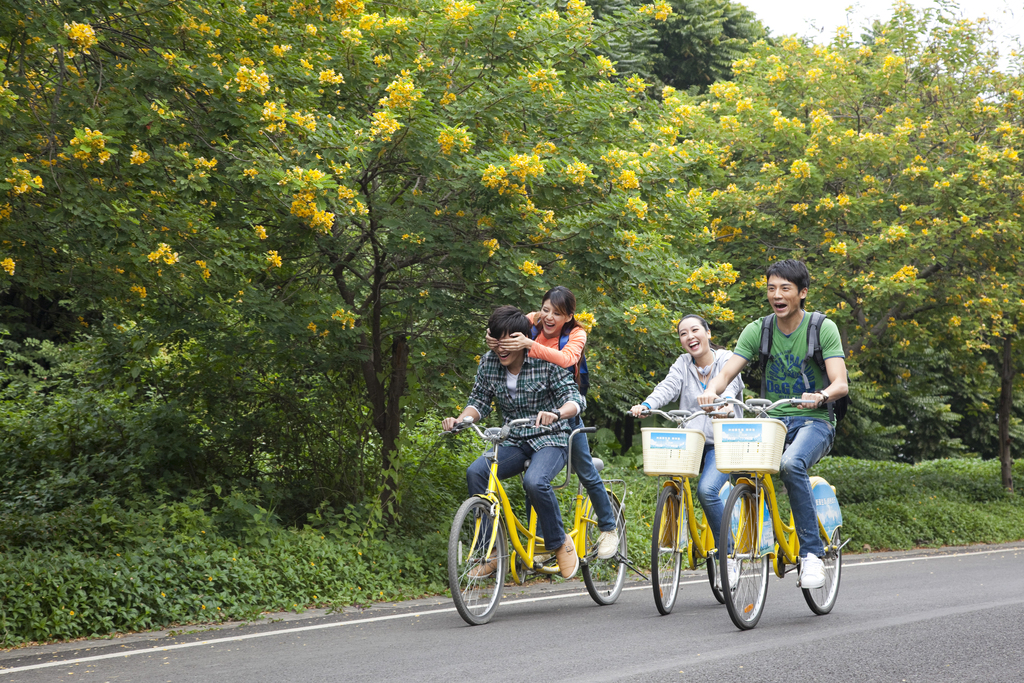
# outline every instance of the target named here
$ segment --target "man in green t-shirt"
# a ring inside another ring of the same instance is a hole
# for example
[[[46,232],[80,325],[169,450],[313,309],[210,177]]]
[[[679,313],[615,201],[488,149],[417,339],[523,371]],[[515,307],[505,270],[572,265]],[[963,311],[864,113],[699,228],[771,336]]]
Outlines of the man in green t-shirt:
[[[847,374],[840,336],[834,321],[824,320],[820,329],[820,339],[827,377],[813,361],[805,364],[809,317],[803,309],[811,277],[804,262],[792,259],[771,263],[766,272],[768,301],[775,316],[771,353],[772,361],[765,369],[766,397],[773,402],[782,398],[801,397],[804,406],[786,405],[771,411],[771,416],[784,422],[787,428],[786,447],[782,457],[780,475],[786,487],[800,544],[800,587],[809,589],[822,587],[825,580],[821,557],[824,547],[818,532],[817,516],[808,470],[830,451],[835,435],[835,424],[830,419],[827,404],[848,394]],[[748,363],[759,356],[762,318],[747,325],[739,337],[733,356],[698,399],[702,405],[710,405]]]

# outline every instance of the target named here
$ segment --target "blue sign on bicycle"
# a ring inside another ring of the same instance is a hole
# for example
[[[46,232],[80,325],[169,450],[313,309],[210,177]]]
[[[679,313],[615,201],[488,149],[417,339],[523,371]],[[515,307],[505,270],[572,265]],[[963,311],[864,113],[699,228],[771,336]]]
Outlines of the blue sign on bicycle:
[[[837,498],[830,485],[823,479],[814,476],[812,490],[818,517],[827,534],[831,538],[836,528],[842,525],[842,515]]]
[[[721,424],[721,441],[726,442],[759,442],[763,441],[761,424]]]
[[[657,449],[685,450],[687,446],[687,433],[660,432],[650,433],[648,448]]]

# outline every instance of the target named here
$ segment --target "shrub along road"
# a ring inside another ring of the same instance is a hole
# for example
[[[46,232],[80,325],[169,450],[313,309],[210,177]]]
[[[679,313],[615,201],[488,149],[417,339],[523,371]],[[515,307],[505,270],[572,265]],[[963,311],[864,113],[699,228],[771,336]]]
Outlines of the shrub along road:
[[[1024,631],[1024,542],[994,546],[854,555],[845,563],[839,600],[833,614],[817,618],[808,611],[792,575],[771,581],[765,613],[754,632],[737,631],[698,573],[688,573],[676,610],[667,617],[657,616],[649,586],[634,582],[613,607],[596,607],[577,582],[510,590],[491,625],[466,627],[446,600],[417,601],[362,611],[133,642],[94,641],[71,648],[36,647],[0,653],[0,682],[70,681],[230,681],[479,680],[482,673],[500,670],[533,674],[555,670],[561,680],[712,681],[748,679],[762,681],[815,680],[855,673],[861,681],[1018,681],[1022,663],[1018,634]]]

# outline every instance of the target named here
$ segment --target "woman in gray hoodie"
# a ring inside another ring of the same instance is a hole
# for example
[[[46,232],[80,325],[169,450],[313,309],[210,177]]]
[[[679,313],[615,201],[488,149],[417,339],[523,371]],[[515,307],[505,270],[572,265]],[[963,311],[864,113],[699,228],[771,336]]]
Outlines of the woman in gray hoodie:
[[[718,373],[733,354],[728,350],[711,346],[710,325],[701,317],[694,314],[681,319],[677,331],[684,351],[671,367],[666,378],[660,382],[642,403],[632,407],[631,414],[639,419],[646,410],[657,409],[678,399],[680,410],[697,411],[702,409],[696,400],[707,387],[708,381]],[[723,506],[718,494],[729,477],[715,468],[713,427],[710,416],[700,416],[688,423],[688,428],[703,431],[706,439],[702,469],[697,489],[697,495],[717,545]],[[742,379],[738,374],[722,395],[742,399]],[[735,407],[736,417],[743,417],[740,408]]]

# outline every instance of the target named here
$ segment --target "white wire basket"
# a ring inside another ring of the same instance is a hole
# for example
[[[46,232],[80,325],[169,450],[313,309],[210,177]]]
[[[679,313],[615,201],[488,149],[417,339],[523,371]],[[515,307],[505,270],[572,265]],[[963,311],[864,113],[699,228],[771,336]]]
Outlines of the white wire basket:
[[[687,477],[696,477],[699,473],[706,437],[702,431],[683,429],[649,428],[641,428],[642,438],[644,473],[649,476],[669,475]]]
[[[779,420],[743,418],[717,421],[713,422],[715,450],[715,465],[720,472],[754,472],[777,473],[779,470],[787,432],[785,424]]]

